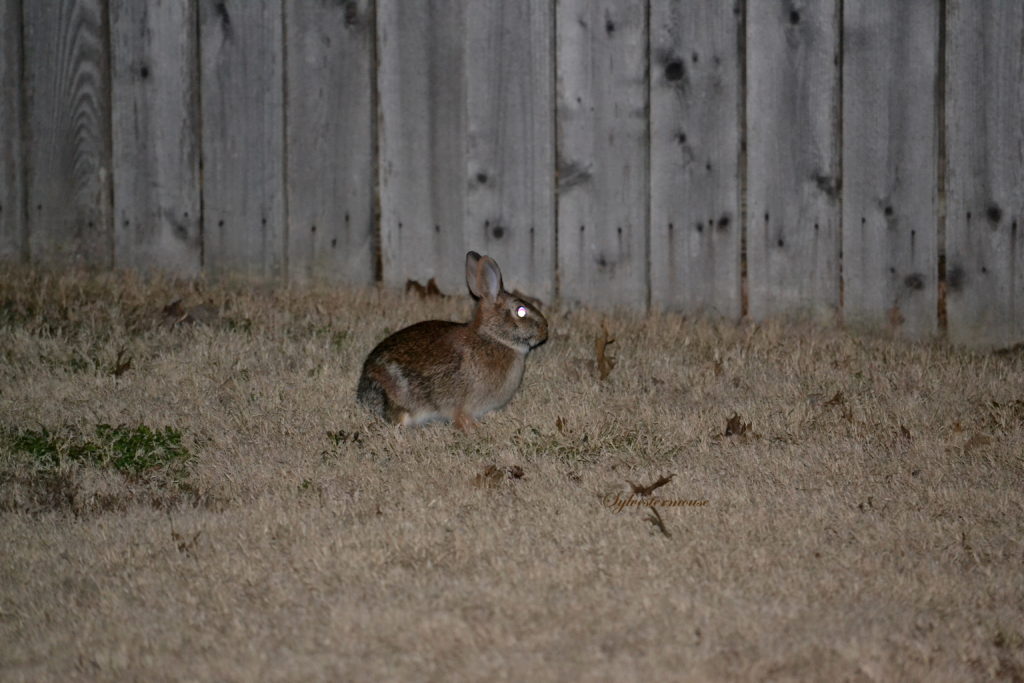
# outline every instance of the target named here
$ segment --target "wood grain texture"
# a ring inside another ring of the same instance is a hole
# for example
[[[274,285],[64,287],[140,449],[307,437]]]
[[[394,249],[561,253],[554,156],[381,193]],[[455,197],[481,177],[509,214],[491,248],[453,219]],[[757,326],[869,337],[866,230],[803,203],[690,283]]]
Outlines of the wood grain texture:
[[[281,277],[285,268],[284,118],[282,9],[281,0],[199,0],[200,61],[203,177],[203,219],[204,269],[212,274],[235,273],[267,278]]]
[[[739,5],[718,0],[652,0],[650,7],[651,53],[651,216],[651,306],[689,313],[706,313],[737,319],[741,313],[741,239],[739,171],[741,122],[739,118],[741,62],[738,42],[743,20]]]
[[[348,0],[344,2],[290,2],[285,5],[287,60],[287,125],[288,259],[289,277],[302,282],[314,280],[360,284],[369,284],[374,280],[375,242],[374,192],[375,186],[373,87],[375,12],[373,0]]]
[[[556,21],[558,33],[557,93],[559,221],[558,256],[560,297],[605,309],[618,307],[644,309],[648,295],[647,242],[648,218],[648,142],[646,1],[641,0],[558,0]]]
[[[1006,347],[1024,342],[1024,144],[1024,5],[1016,2],[949,0],[947,26],[947,130],[948,148],[947,177],[946,268],[948,335],[954,343],[982,347]]]
[[[927,338],[937,332],[938,253],[937,248],[938,204],[938,155],[937,105],[939,30],[939,4],[931,0],[910,0],[894,3],[879,0],[844,3],[843,80],[843,314],[845,322],[893,331],[912,338]]]
[[[114,253],[116,267],[162,271],[188,277],[199,275],[201,265],[198,108],[198,81],[195,12],[193,4],[169,0],[138,2],[133,0],[110,0],[112,52],[112,131],[114,182]]]
[[[464,3],[460,0],[378,0],[379,173],[382,280],[390,286],[402,286],[409,279],[425,282],[434,276],[443,292],[458,294],[466,292],[464,265],[466,247],[464,237],[466,182],[466,97],[464,55],[465,36]]]
[[[3,29],[3,35],[0,39],[0,91],[5,95],[0,100],[0,157],[0,261],[24,261],[27,256],[27,237],[26,233],[23,176],[24,171],[21,110],[23,95],[21,77],[21,0],[0,0],[0,25]]]
[[[780,314],[831,318],[839,304],[839,196],[840,192],[838,130],[838,0],[804,1],[772,0],[747,4],[747,123],[748,251],[749,315],[756,320]]]
[[[480,0],[466,4],[467,172],[466,222],[465,243],[467,247],[492,256],[501,264],[507,288],[516,288],[547,301],[553,295],[555,282],[554,185],[554,106],[552,77],[553,59],[553,0],[514,3],[503,0]]]
[[[80,264],[107,268],[112,265],[110,106],[108,32],[104,0],[64,0],[60,2],[23,2],[24,62],[27,137],[26,146],[28,169],[26,184],[29,225],[29,250],[31,259],[38,263]]]

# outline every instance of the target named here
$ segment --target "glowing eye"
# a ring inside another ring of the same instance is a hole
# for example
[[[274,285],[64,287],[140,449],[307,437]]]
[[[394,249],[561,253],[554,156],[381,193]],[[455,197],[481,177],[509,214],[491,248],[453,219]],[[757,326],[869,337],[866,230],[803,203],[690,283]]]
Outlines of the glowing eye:
[[[519,318],[525,318],[528,313],[528,309],[522,305],[516,308],[516,313]]]

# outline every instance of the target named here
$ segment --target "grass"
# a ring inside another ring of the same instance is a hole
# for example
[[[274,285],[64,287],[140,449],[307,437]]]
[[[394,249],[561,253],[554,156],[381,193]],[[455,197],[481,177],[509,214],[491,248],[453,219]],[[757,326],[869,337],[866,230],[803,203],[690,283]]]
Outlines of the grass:
[[[131,679],[602,679],[1021,680],[1024,671],[1024,354],[981,354],[796,323],[727,323],[665,315],[602,315],[569,307],[549,310],[553,337],[530,358],[523,388],[506,409],[488,416],[468,435],[441,424],[410,431],[374,423],[353,400],[362,357],[389,331],[425,318],[466,318],[469,297],[422,299],[385,291],[252,287],[7,269],[0,288],[0,680]],[[613,339],[603,364],[594,355],[605,326]],[[608,505],[632,498],[643,505]]]
[[[124,474],[137,475],[152,469],[167,467],[184,474],[181,468],[192,456],[181,444],[181,432],[170,427],[154,430],[144,425],[131,428],[124,425],[113,427],[108,424],[99,424],[95,430],[95,441],[76,434],[61,435],[46,428],[15,431],[10,436],[10,446],[14,452],[23,454],[43,469],[56,469],[65,460],[88,463],[100,467],[110,467]]]

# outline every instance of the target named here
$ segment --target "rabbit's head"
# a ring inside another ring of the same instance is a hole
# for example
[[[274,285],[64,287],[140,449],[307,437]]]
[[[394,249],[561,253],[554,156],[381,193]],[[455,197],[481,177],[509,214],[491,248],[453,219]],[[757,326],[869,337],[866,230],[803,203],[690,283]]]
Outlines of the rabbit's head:
[[[525,298],[504,290],[500,268],[495,260],[488,256],[483,256],[471,250],[466,257],[466,276],[468,288],[477,301],[473,319],[470,325],[483,337],[493,339],[521,352],[525,352],[545,342],[548,334],[547,321],[537,306]]]

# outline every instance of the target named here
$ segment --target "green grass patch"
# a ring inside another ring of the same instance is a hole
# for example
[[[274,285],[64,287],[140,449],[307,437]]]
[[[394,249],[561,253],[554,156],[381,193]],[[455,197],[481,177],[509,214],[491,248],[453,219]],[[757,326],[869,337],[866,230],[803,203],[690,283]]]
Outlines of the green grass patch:
[[[28,456],[42,469],[56,469],[64,460],[112,468],[126,475],[137,475],[156,469],[163,469],[174,475],[182,477],[188,474],[187,466],[194,456],[182,443],[182,433],[172,427],[153,429],[144,425],[133,426],[101,424],[96,426],[94,436],[87,437],[77,431],[64,433],[42,428],[38,430],[26,429],[15,431],[10,441],[14,451]]]

